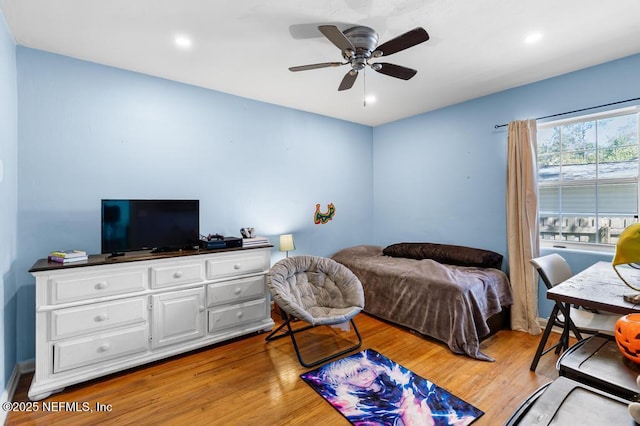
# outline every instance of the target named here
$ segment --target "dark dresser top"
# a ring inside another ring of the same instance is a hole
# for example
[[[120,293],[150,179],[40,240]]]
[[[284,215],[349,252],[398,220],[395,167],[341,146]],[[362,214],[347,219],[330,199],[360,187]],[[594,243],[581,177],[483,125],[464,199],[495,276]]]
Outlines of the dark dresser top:
[[[149,251],[140,251],[128,252],[122,256],[113,257],[109,254],[102,254],[90,255],[87,260],[68,263],[65,264],[57,262],[50,261],[46,258],[40,259],[36,261],[29,271],[30,273],[43,271],[65,269],[84,267],[89,266],[119,264],[140,261],[192,256],[205,254],[220,253],[268,248],[272,248],[274,245],[264,245],[260,246],[224,248],[207,250],[203,249],[193,250],[184,250],[162,253],[152,253]]]

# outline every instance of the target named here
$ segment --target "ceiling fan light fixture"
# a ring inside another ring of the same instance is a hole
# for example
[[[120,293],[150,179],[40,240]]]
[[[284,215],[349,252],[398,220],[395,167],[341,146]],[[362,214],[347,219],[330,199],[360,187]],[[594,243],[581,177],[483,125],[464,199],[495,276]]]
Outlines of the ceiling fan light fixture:
[[[361,58],[355,57],[351,62],[352,70],[357,71],[355,72],[363,70],[366,66],[366,62],[365,58]]]

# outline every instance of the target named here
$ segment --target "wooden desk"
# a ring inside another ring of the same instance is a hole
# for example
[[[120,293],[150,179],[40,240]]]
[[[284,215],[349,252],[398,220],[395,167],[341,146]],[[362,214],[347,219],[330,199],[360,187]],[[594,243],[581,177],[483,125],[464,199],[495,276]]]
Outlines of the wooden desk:
[[[624,315],[636,312],[640,313],[640,305],[627,302],[623,298],[625,294],[634,294],[639,293],[628,287],[617,275],[610,262],[601,261],[593,265],[569,279],[559,284],[547,291],[547,298],[560,302],[565,306],[564,312],[568,317],[570,313],[569,305],[575,305],[610,313]],[[618,269],[628,282],[640,284],[640,270],[624,266]],[[569,346],[570,322],[565,320],[560,346],[560,350],[566,350]]]
[[[622,315],[635,312],[640,312],[640,304],[633,304],[625,301],[622,297],[626,294],[639,293],[625,285],[616,274],[610,262],[601,261],[593,265],[564,282],[547,291],[547,298],[567,304],[571,304]],[[631,283],[637,283],[640,287],[640,270],[624,266],[619,268],[624,277]]]

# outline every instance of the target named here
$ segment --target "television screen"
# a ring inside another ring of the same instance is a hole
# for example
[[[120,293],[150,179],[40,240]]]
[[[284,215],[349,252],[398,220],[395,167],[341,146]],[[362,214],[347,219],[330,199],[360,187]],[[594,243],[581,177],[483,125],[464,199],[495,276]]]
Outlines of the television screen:
[[[101,200],[101,253],[117,253],[129,251],[151,249],[155,251],[165,251],[192,248],[199,245],[199,200]]]

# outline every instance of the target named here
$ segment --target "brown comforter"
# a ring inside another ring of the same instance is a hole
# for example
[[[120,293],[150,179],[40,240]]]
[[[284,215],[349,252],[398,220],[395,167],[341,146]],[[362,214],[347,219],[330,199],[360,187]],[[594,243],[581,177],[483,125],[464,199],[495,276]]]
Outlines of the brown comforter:
[[[417,331],[446,343],[454,353],[465,354],[478,360],[494,361],[479,350],[480,338],[489,333],[488,318],[500,312],[503,306],[511,305],[513,301],[509,281],[505,274],[497,269],[446,265],[427,259],[419,260],[385,256],[382,247],[362,245],[344,249],[335,254],[332,258],[352,270],[362,283],[365,295],[365,312]]]

